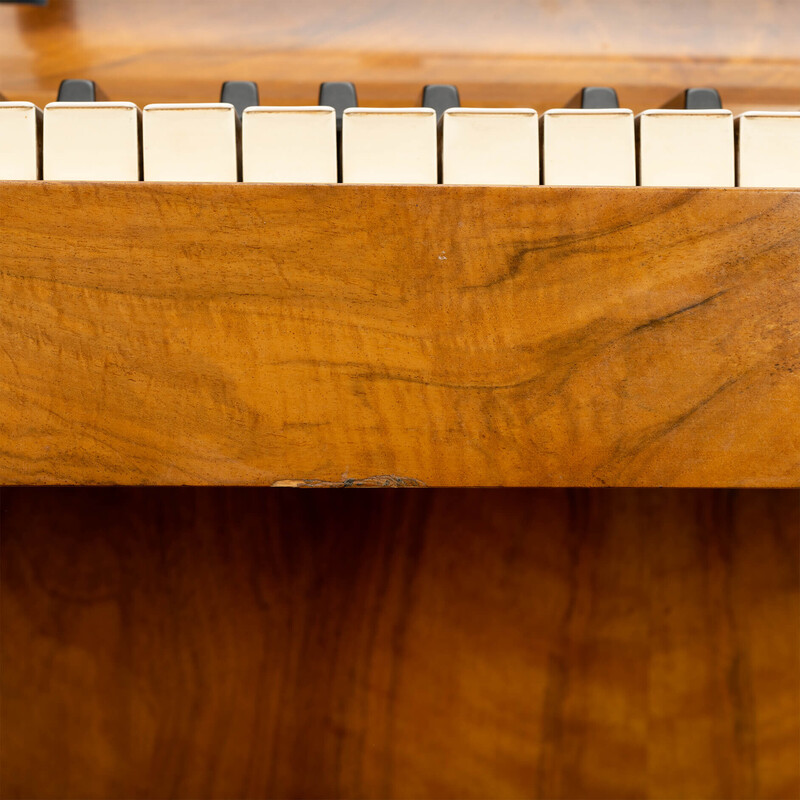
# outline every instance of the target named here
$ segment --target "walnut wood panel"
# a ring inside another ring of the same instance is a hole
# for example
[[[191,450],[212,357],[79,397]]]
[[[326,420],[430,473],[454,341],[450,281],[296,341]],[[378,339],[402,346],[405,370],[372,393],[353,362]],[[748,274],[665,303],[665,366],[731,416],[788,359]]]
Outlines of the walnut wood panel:
[[[246,489],[4,489],[0,497],[2,526],[0,792],[4,798],[376,798],[787,798],[800,795],[800,575],[798,494],[778,491],[618,490],[283,492]]]
[[[537,188],[63,184],[41,183],[0,186],[4,233],[0,245],[0,483],[244,484],[398,476],[431,485],[610,485],[787,486],[800,484],[799,371],[800,192],[751,190],[616,190]]]
[[[622,101],[636,110],[661,104],[687,85],[716,85],[730,108],[737,112],[753,108],[800,108],[800,5],[790,0],[732,3],[727,0],[673,0],[668,3],[614,0],[588,4],[585,0],[498,0],[492,3],[458,0],[391,0],[321,1],[275,4],[252,0],[174,0],[168,3],[136,0],[113,4],[103,0],[52,0],[46,8],[0,6],[0,90],[12,99],[26,99],[42,104],[52,100],[61,78],[80,76],[98,80],[112,98],[146,102],[215,100],[223,79],[258,80],[265,103],[313,103],[320,80],[356,80],[365,105],[405,105],[418,102],[421,85],[432,82],[459,83],[465,104],[532,106],[540,110],[562,105],[587,83],[616,85]]]

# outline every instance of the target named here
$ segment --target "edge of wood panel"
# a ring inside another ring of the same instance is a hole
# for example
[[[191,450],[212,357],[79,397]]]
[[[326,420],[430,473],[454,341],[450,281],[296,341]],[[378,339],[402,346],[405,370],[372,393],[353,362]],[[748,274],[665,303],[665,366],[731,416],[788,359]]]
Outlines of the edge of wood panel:
[[[800,443],[793,420],[800,416],[798,290],[800,192],[792,190],[409,186],[282,186],[263,184],[68,184],[35,182],[0,184],[5,234],[0,243],[0,382],[0,482],[12,484],[234,484],[507,486],[795,486],[800,484]]]

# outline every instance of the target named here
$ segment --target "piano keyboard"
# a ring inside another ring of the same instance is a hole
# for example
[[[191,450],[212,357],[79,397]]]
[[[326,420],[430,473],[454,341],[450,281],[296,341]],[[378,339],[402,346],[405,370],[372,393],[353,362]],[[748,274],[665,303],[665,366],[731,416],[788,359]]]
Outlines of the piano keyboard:
[[[618,106],[616,92],[606,87],[588,87],[564,107],[538,113],[532,108],[461,108],[456,87],[441,85],[424,87],[422,106],[413,108],[367,108],[358,106],[354,86],[344,83],[322,84],[319,106],[259,106],[257,86],[248,82],[226,82],[219,103],[151,104],[140,110],[132,103],[105,101],[90,81],[63,81],[57,100],[41,110],[29,102],[0,101],[0,180],[149,181],[212,182],[434,184],[596,186],[800,187],[800,112],[751,111],[734,118],[712,89],[687,89],[665,108],[645,110],[639,115]]]

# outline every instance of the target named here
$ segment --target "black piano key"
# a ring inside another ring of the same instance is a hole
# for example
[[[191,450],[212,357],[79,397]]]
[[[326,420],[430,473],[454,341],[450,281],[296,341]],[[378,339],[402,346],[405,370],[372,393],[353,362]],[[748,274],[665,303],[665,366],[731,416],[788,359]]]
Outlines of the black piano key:
[[[447,109],[460,107],[460,101],[459,92],[456,86],[452,85],[438,84],[426,85],[423,89],[421,106],[425,108],[431,108],[435,110],[438,122]]]
[[[220,102],[233,105],[238,118],[240,119],[244,110],[249,107],[260,105],[259,98],[259,91],[256,83],[249,81],[226,81],[222,84],[220,96]]]
[[[662,108],[667,108],[689,110],[720,110],[723,108],[721,98],[719,93],[716,89],[710,88],[688,88],[666,103]]]
[[[337,141],[338,181],[342,182],[343,169],[342,152],[342,135],[343,113],[346,108],[358,107],[357,95],[355,85],[350,82],[324,82],[320,84],[318,105],[331,107],[335,110]]]
[[[720,110],[723,108],[721,98],[719,93],[716,89],[710,88],[690,88],[685,91],[684,108],[688,110]]]
[[[615,89],[611,87],[584,87],[581,91],[581,109],[619,109],[619,100]]]
[[[355,84],[348,82],[324,82],[320,85],[318,105],[331,107],[335,109],[337,132],[341,135],[343,113],[345,109],[358,106]]]
[[[79,79],[66,79],[61,82],[58,90],[57,101],[62,102],[93,102],[103,99],[102,93],[98,89],[94,81]]]
[[[565,108],[592,109],[619,109],[619,104],[618,97],[615,89],[611,87],[584,87],[566,104]]]

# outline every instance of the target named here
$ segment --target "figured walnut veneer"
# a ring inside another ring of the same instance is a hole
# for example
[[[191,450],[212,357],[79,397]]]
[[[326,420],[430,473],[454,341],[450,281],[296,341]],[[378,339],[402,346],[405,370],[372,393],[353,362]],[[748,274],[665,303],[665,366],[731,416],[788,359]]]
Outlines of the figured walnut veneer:
[[[234,488],[14,488],[2,492],[0,640],[0,796],[7,798],[353,798],[637,800],[745,800],[800,797],[800,628],[800,517],[796,492],[776,490],[458,490],[359,492],[287,492]]]
[[[800,191],[726,190],[208,185],[8,184],[0,186],[3,233],[0,252],[0,482],[38,484],[264,484],[393,476],[432,485],[790,486],[800,484]]]

